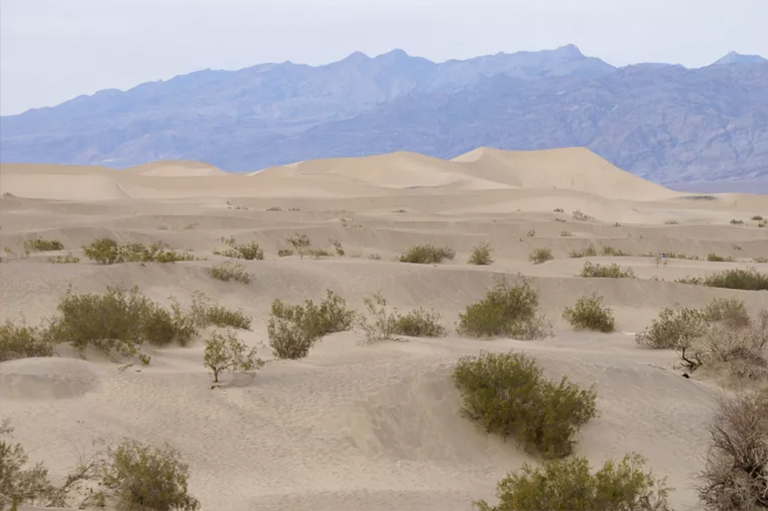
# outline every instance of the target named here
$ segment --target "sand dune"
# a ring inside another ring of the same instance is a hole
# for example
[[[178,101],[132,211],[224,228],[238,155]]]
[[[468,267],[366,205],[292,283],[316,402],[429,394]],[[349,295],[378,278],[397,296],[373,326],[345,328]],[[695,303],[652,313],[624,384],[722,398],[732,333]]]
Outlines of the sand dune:
[[[459,415],[459,397],[449,377],[457,358],[483,350],[526,352],[538,359],[548,376],[597,385],[600,415],[580,431],[576,451],[596,464],[633,450],[647,457],[653,470],[669,478],[675,510],[698,510],[693,484],[707,438],[706,427],[721,389],[704,379],[681,379],[675,352],[638,349],[631,334],[644,328],[661,308],[679,303],[700,308],[716,297],[738,296],[752,314],[768,306],[768,293],[724,290],[674,283],[678,277],[706,275],[722,268],[753,267],[768,273],[768,264],[753,261],[768,254],[768,231],[750,218],[768,215],[768,196],[728,194],[702,198],[670,191],[616,169],[588,151],[576,149],[522,153],[480,149],[449,162],[408,153],[359,158],[308,161],[246,175],[221,174],[213,167],[192,162],[164,162],[118,171],[103,168],[0,165],[0,251],[0,318],[37,324],[51,316],[64,292],[103,292],[107,286],[137,286],[150,298],[168,305],[171,294],[186,304],[197,291],[225,306],[241,308],[254,320],[253,330],[238,335],[267,358],[266,326],[271,300],[319,299],[331,288],[361,311],[363,297],[379,291],[400,311],[421,306],[437,310],[451,330],[465,306],[478,300],[498,275],[527,276],[540,295],[541,309],[554,321],[555,337],[541,341],[473,340],[455,336],[362,346],[359,331],[324,337],[305,360],[270,362],[252,379],[237,379],[214,391],[202,363],[202,339],[185,348],[149,349],[151,365],[125,369],[90,351],[84,360],[64,346],[57,357],[0,362],[0,416],[10,418],[32,460],[45,462],[54,477],[62,478],[75,461],[74,453],[99,438],[111,442],[127,436],[150,442],[172,442],[191,466],[190,492],[201,500],[203,510],[470,510],[473,499],[493,498],[497,479],[533,459],[514,444],[485,434]],[[162,243],[176,250],[191,250],[200,260],[168,264],[47,264],[50,253],[24,253],[24,241],[36,236],[62,241],[67,252],[82,256],[81,245],[105,235],[123,242]],[[242,261],[254,278],[250,284],[213,280],[206,270],[224,259],[214,253],[224,235],[259,243],[266,253],[264,261]],[[594,291],[614,310],[619,331],[608,335],[574,331],[560,317],[563,307]],[[320,259],[276,256],[295,232],[308,234],[314,246],[327,247],[332,239],[342,242],[347,256]],[[424,241],[456,248],[457,258],[437,266],[397,263],[397,254]],[[586,260],[634,268],[637,279],[586,279],[576,276]],[[492,266],[478,267],[465,263],[474,245],[488,240],[496,258]],[[569,251],[610,246],[633,254],[627,257],[568,258]],[[699,256],[699,260],[672,259],[663,268],[641,254],[665,251]],[[540,246],[552,249],[554,260],[535,266],[528,261],[529,252]],[[707,253],[733,256],[735,262],[706,262]],[[586,222],[572,218],[574,209],[588,214]]]

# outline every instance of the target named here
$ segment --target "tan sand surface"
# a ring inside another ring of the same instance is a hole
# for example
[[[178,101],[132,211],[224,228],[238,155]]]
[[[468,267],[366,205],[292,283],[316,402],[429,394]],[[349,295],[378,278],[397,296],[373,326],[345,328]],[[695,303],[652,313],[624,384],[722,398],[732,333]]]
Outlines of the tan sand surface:
[[[752,313],[768,306],[768,293],[722,290],[674,283],[674,279],[735,267],[768,269],[752,258],[768,256],[768,228],[759,228],[752,215],[768,216],[768,197],[732,194],[703,196],[674,192],[621,171],[585,149],[515,152],[479,149],[448,162],[410,153],[301,162],[248,175],[232,175],[198,162],[161,162],[128,169],[0,164],[0,320],[22,318],[34,325],[50,317],[69,286],[76,292],[101,292],[111,285],[138,286],[148,297],[166,304],[170,294],[187,304],[196,290],[221,304],[242,309],[254,319],[253,330],[239,335],[268,358],[266,324],[271,300],[319,299],[331,288],[362,312],[362,297],[379,291],[402,312],[422,305],[442,313],[445,326],[453,327],[465,306],[480,299],[498,274],[527,275],[540,294],[541,308],[554,321],[555,337],[541,341],[473,340],[456,336],[361,346],[358,331],[326,336],[304,360],[269,362],[252,380],[238,379],[214,391],[202,362],[202,339],[185,348],[150,349],[151,366],[118,371],[119,366],[92,352],[83,361],[65,347],[57,358],[0,362],[0,417],[10,419],[32,460],[45,462],[55,477],[64,477],[79,450],[88,449],[94,440],[116,441],[125,436],[159,444],[166,440],[178,447],[191,468],[190,492],[201,500],[203,510],[470,511],[473,499],[493,498],[497,479],[532,459],[514,444],[486,435],[459,415],[459,397],[448,375],[461,355],[513,349],[532,354],[552,377],[597,384],[600,415],[580,431],[576,451],[596,464],[635,450],[676,489],[671,498],[677,510],[697,510],[693,478],[701,466],[714,399],[722,392],[713,382],[682,378],[675,352],[639,349],[632,338],[666,305],[705,306],[713,297],[739,296]],[[101,236],[144,243],[161,242],[176,250],[188,249],[204,260],[167,264],[47,264],[50,253],[24,255],[23,242],[36,236],[60,240],[71,253],[82,255],[81,246]],[[266,260],[242,262],[255,277],[250,284],[212,280],[206,270],[225,258],[213,254],[223,235],[262,245]],[[563,307],[592,292],[600,293],[616,315],[618,331],[609,335],[574,331],[560,317]],[[330,237],[343,243],[347,256],[320,259],[276,256],[288,235],[305,232],[316,246],[327,247]],[[438,265],[412,265],[395,261],[412,244],[449,244],[458,251],[455,260]],[[585,279],[577,276],[586,260],[634,268],[637,279]],[[567,252],[592,246],[613,246],[633,256],[570,259]],[[466,264],[473,245],[487,240],[494,249],[496,263],[482,268]],[[659,268],[648,252],[686,253],[704,260],[673,259]],[[555,259],[539,266],[529,263],[528,254],[537,247],[550,247]],[[732,264],[705,261],[710,252],[736,257]],[[573,219],[574,209],[592,217],[585,222]]]

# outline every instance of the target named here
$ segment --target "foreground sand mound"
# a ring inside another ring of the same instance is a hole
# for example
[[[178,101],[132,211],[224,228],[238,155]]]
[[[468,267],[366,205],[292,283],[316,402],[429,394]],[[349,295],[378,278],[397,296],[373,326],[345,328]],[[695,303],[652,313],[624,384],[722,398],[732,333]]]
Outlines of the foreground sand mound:
[[[40,199],[50,199],[72,201],[99,201],[123,199],[129,196],[123,188],[109,175],[96,171],[86,173],[79,173],[53,172],[49,173],[31,172],[3,172],[0,176],[0,188],[3,194],[11,194],[18,197]]]
[[[79,397],[95,389],[98,385],[98,376],[91,363],[76,359],[52,357],[44,357],[8,361],[0,364],[0,399],[37,400],[63,399]]]

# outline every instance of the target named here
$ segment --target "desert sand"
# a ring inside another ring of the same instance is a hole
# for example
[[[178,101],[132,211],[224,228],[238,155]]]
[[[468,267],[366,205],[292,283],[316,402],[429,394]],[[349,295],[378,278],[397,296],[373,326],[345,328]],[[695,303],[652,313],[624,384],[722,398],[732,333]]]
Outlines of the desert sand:
[[[228,307],[241,308],[254,319],[254,329],[239,336],[270,358],[265,326],[272,300],[320,299],[331,288],[360,311],[363,297],[379,291],[401,312],[420,306],[437,310],[450,328],[467,305],[481,299],[496,275],[527,275],[540,295],[541,308],[554,323],[555,337],[540,341],[478,340],[456,336],[362,345],[360,332],[345,332],[324,337],[304,360],[270,362],[250,381],[225,377],[226,384],[214,391],[202,362],[202,340],[186,348],[150,349],[151,365],[119,371],[119,366],[92,352],[84,361],[62,347],[60,357],[16,360],[0,363],[0,416],[10,418],[32,461],[43,461],[60,478],[97,439],[114,442],[126,436],[153,443],[172,442],[191,466],[190,490],[205,510],[470,511],[473,499],[493,499],[497,480],[532,459],[513,443],[488,436],[459,415],[459,395],[450,380],[450,369],[460,356],[513,349],[535,356],[550,377],[597,385],[599,414],[580,431],[575,454],[587,456],[594,466],[632,451],[647,457],[649,466],[676,488],[670,500],[677,510],[697,510],[694,476],[700,468],[716,397],[725,391],[707,379],[682,379],[674,351],[639,349],[633,338],[667,305],[704,306],[716,297],[739,296],[753,313],[768,306],[768,293],[724,290],[673,283],[676,278],[735,267],[768,268],[751,259],[768,256],[768,231],[749,219],[754,215],[768,216],[768,196],[730,194],[699,196],[669,190],[619,170],[585,149],[515,152],[480,149],[449,161],[408,153],[303,162],[241,175],[228,174],[198,162],[161,162],[129,169],[10,164],[0,165],[0,249],[0,318],[37,324],[53,314],[63,292],[102,292],[110,285],[138,286],[148,297],[168,305],[170,294],[185,303],[195,290]],[[80,246],[104,235],[122,241],[161,242],[176,250],[189,249],[205,260],[162,264],[47,264],[50,253],[23,255],[23,241],[35,236],[62,241],[68,251],[81,256]],[[250,284],[213,280],[205,270],[224,258],[213,254],[221,237],[234,235],[239,242],[257,241],[265,251],[265,261],[242,261],[255,276]],[[619,331],[612,334],[575,331],[560,318],[563,308],[592,291],[602,295],[615,314]],[[305,232],[318,247],[332,238],[343,243],[347,256],[320,259],[276,256],[288,235]],[[428,242],[455,247],[457,258],[439,265],[404,264],[395,258],[409,246]],[[585,279],[577,276],[585,260],[633,267],[637,279]],[[612,245],[633,256],[569,259],[569,250]],[[479,268],[466,263],[472,247],[483,240],[494,248],[495,264]],[[683,252],[705,260],[672,259],[661,268],[645,252]],[[555,260],[534,266],[527,255],[537,247],[551,247]],[[736,257],[736,262],[706,262],[709,252]],[[585,222],[573,219],[574,209],[592,217]]]

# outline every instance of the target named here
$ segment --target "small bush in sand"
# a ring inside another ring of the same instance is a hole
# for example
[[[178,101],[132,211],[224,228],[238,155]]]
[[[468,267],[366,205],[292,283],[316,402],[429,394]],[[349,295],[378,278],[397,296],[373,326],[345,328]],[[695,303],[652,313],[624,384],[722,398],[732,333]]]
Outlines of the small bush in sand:
[[[698,494],[701,501],[708,510],[717,511],[760,511],[768,508],[768,478],[765,471],[768,466],[768,388],[761,391],[743,394],[730,398],[721,398],[718,410],[710,427],[710,435],[711,439],[704,469],[699,476]]]
[[[162,447],[145,445],[135,440],[126,439],[116,447],[107,449],[107,458],[102,465],[99,480],[102,497],[114,499],[120,508],[135,510],[163,510],[196,511],[200,506],[199,502],[188,493],[189,468],[182,458],[178,450],[167,444]]]
[[[566,307],[563,314],[563,318],[571,324],[575,329],[586,329],[609,333],[615,331],[615,322],[612,310],[608,307],[603,307],[602,302],[602,296],[594,295],[590,297],[583,297],[577,300],[573,308]]]
[[[130,262],[151,262],[168,263],[194,260],[194,256],[186,253],[166,250],[159,244],[153,244],[148,247],[140,243],[130,243],[123,245],[118,244],[113,238],[100,238],[88,245],[83,246],[83,250],[86,257],[101,264],[112,264]]]
[[[604,246],[601,250],[603,256],[623,257],[630,256],[631,254],[615,248],[611,246]]]
[[[220,251],[215,251],[214,254],[236,259],[253,260],[264,260],[264,252],[257,243],[253,242],[245,244],[238,244],[234,236],[227,238],[221,238],[221,242],[227,246],[227,249]]]
[[[42,252],[49,251],[53,251],[64,250],[64,245],[60,241],[56,240],[51,240],[41,239],[37,238],[39,239],[27,240],[24,241],[24,246],[25,250]]]
[[[251,318],[246,315],[241,309],[228,309],[220,305],[212,305],[207,297],[201,293],[197,292],[193,298],[191,309],[191,314],[194,319],[196,325],[201,328],[205,328],[211,325],[219,327],[230,327],[247,330],[251,329]]]
[[[373,253],[368,255],[368,259],[371,260],[381,260],[381,255],[377,253]]]
[[[434,311],[429,311],[422,308],[418,308],[407,313],[397,316],[394,325],[394,330],[396,334],[414,337],[442,337],[446,335],[447,331],[440,323],[440,315]]]
[[[0,326],[0,362],[16,359],[38,357],[49,357],[54,355],[53,345],[38,328],[21,325],[17,325],[7,319],[4,324]]]
[[[565,230],[560,233],[561,238],[562,237],[571,237],[572,235],[573,234],[569,231]]]
[[[405,314],[398,313],[396,309],[388,310],[386,299],[378,293],[364,299],[364,305],[368,314],[359,316],[359,325],[369,343],[387,340],[397,340],[398,335],[414,337],[441,337],[446,335],[447,331],[440,323],[440,315],[434,311],[429,311],[422,308],[415,309]]]
[[[755,216],[751,217],[751,220],[756,221],[762,221],[763,219],[764,218],[760,215],[753,215]]]
[[[527,237],[534,237],[536,236],[536,232],[535,229],[530,229],[526,234]]]
[[[690,345],[693,340],[701,337],[707,332],[708,326],[705,314],[699,310],[687,308],[665,308],[660,313],[658,318],[654,319],[648,328],[636,334],[635,338],[636,344],[656,349],[674,349]]]
[[[455,256],[455,251],[450,247],[437,247],[431,244],[412,246],[410,249],[399,257],[400,262],[420,264],[434,264],[439,263],[446,259],[452,260]]]
[[[733,219],[730,222],[730,224],[735,225],[740,225],[744,224],[744,222],[743,220]]]
[[[721,272],[708,276],[703,279],[703,285],[713,287],[732,289],[750,290],[754,291],[761,290],[768,290],[768,274],[762,274],[752,268],[746,270],[737,268]]]
[[[626,270],[622,270],[620,266],[616,264],[602,265],[598,263],[592,263],[588,261],[585,264],[580,274],[581,277],[590,278],[634,278],[635,276],[632,268],[627,268]]]
[[[47,262],[53,264],[75,264],[80,262],[80,258],[71,254],[68,254],[63,256],[54,256],[48,258]]]
[[[345,251],[341,243],[337,240],[333,239],[329,239],[329,243],[333,246],[337,256],[342,257],[345,255]]]
[[[707,255],[707,261],[714,262],[733,262],[734,258],[730,256],[720,256],[716,254],[712,253],[711,253]]]
[[[553,211],[557,213],[564,213],[564,209],[562,208],[555,208]]]
[[[547,261],[553,260],[552,250],[548,248],[536,248],[529,256],[529,261],[534,264],[541,264]]]
[[[95,261],[101,264],[113,264],[121,262],[120,246],[116,240],[109,238],[100,238],[87,245],[83,246],[84,253],[87,258]]]
[[[249,273],[243,265],[232,261],[225,261],[227,262],[212,266],[209,271],[212,278],[227,282],[233,280],[247,284],[251,282],[253,274]]]
[[[574,250],[569,252],[569,258],[575,258],[592,257],[597,256],[597,252],[594,246],[590,246],[584,249],[580,250]]]
[[[293,250],[283,248],[278,250],[278,257],[283,257],[292,256],[293,254]]]
[[[210,371],[213,377],[213,383],[218,383],[220,373],[225,372],[251,374],[264,365],[264,361],[256,357],[256,348],[248,349],[245,343],[238,339],[234,333],[228,332],[226,334],[214,333],[206,340],[205,344],[203,365]]]
[[[297,253],[303,258],[306,251],[310,246],[311,242],[309,238],[306,234],[295,233],[292,237],[286,238],[288,243],[293,246],[293,250]]]
[[[625,456],[619,463],[609,459],[600,470],[591,475],[588,459],[581,457],[576,457],[566,460],[550,460],[535,469],[526,464],[516,473],[511,473],[498,484],[497,496],[500,502],[493,507],[484,501],[475,502],[479,511],[545,511],[575,510],[608,511],[620,510],[633,511],[669,511],[668,496],[671,489],[667,487],[664,479],[657,478],[652,471],[644,471],[645,460],[636,453]]]
[[[68,342],[82,353],[87,347],[92,346],[109,355],[114,351],[128,358],[138,356],[143,363],[149,363],[149,357],[139,352],[139,346],[146,343],[160,347],[175,343],[185,347],[197,333],[194,317],[190,314],[184,314],[177,303],[166,309],[152,301],[138,291],[136,287],[127,292],[123,288],[109,288],[105,294],[74,294],[68,291],[58,304],[59,315],[54,318],[45,335],[56,342]]]
[[[309,249],[304,252],[304,254],[318,259],[322,257],[331,257],[332,253],[325,249],[317,248],[312,248],[314,249]]]
[[[469,264],[478,265],[489,265],[494,262],[492,254],[494,253],[488,242],[483,242],[473,247],[471,256],[468,261]]]
[[[583,389],[563,378],[559,383],[546,379],[535,360],[523,354],[507,353],[498,354],[482,352],[478,357],[461,357],[454,369],[452,377],[462,396],[462,414],[484,428],[486,432],[517,439],[528,452],[536,453],[548,458],[559,458],[569,455],[572,451],[576,434],[582,425],[597,415],[595,388]]]
[[[305,300],[303,305],[287,305],[279,300],[274,300],[271,307],[271,316],[268,322],[268,336],[270,345],[275,355],[279,358],[297,359],[305,357],[313,345],[323,336],[331,333],[350,330],[355,320],[355,313],[346,307],[346,301],[332,291],[328,290],[324,299],[317,305],[311,300]]]
[[[741,328],[748,327],[751,321],[743,301],[737,298],[716,298],[704,310],[704,315],[706,320],[711,323],[722,323],[728,327],[733,328]]]
[[[752,260],[756,263],[768,263],[768,257],[756,257]]]
[[[468,306],[464,313],[459,314],[459,322],[458,333],[472,337],[482,337],[505,336],[521,339],[538,339],[546,337],[551,334],[551,328],[545,317],[537,314],[537,310],[539,301],[537,292],[525,281],[517,286],[510,286],[506,279],[499,279],[486,293],[485,297],[480,301]]]
[[[572,212],[572,216],[574,220],[581,221],[587,221],[592,217],[590,217],[579,210],[576,210]]]

